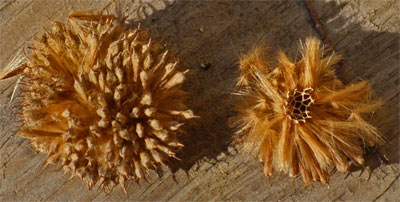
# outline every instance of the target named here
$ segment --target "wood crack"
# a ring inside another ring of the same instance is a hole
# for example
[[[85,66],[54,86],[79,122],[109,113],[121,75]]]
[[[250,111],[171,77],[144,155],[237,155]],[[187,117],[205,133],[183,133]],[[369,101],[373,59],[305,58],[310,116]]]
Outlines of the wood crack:
[[[376,197],[373,201],[374,202],[376,201],[384,195],[391,187],[395,182],[399,179],[400,175],[397,175],[396,177],[389,185],[383,192]]]

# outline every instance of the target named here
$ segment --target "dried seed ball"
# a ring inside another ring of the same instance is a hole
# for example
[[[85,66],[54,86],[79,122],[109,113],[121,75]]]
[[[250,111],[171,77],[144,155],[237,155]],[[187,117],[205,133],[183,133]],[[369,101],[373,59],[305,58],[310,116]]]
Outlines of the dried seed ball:
[[[174,157],[176,152],[183,146],[178,140],[178,135],[184,133],[180,128],[186,120],[194,117],[193,113],[182,103],[185,92],[179,89],[185,78],[185,72],[177,71],[177,60],[164,47],[150,39],[147,32],[138,29],[132,30],[127,28],[122,24],[117,23],[114,16],[93,15],[79,18],[70,16],[68,23],[54,22],[51,31],[46,32],[40,39],[34,39],[31,55],[23,73],[25,86],[23,112],[23,126],[19,129],[18,134],[31,140],[32,145],[37,151],[48,153],[47,163],[52,164],[60,161],[66,172],[70,171],[87,182],[89,189],[99,181],[105,191],[111,191],[115,185],[119,184],[125,189],[126,180],[142,178],[149,169],[160,170],[167,158]]]
[[[300,174],[306,184],[311,185],[314,181],[326,184],[329,180],[329,168],[336,167],[339,171],[348,172],[351,163],[360,166],[364,166],[364,146],[374,146],[383,143],[383,139],[376,128],[366,121],[369,115],[383,103],[371,99],[372,89],[366,80],[355,84],[345,85],[334,75],[333,68],[342,58],[335,53],[327,55],[321,47],[320,41],[315,38],[308,38],[302,48],[302,58],[297,61],[291,61],[282,51],[278,56],[278,63],[275,67],[268,64],[263,48],[259,46],[240,59],[240,75],[237,86],[241,101],[237,106],[238,115],[234,117],[236,121],[238,140],[242,143],[245,150],[257,152],[260,159],[264,164],[264,174],[270,176],[276,171],[285,173],[294,178]]]

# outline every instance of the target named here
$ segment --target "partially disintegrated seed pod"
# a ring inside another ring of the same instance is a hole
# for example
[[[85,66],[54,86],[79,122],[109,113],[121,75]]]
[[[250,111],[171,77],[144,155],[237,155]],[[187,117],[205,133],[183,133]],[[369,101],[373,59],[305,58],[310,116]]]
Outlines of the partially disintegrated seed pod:
[[[258,152],[260,160],[264,163],[264,174],[270,177],[274,171],[284,172],[295,178],[300,172],[305,183],[310,185],[315,181],[325,184],[329,181],[328,169],[334,166],[340,171],[348,172],[351,162],[359,166],[364,166],[363,146],[373,146],[384,142],[375,127],[366,122],[365,116],[377,109],[382,103],[378,101],[371,101],[371,88],[367,81],[364,81],[346,86],[335,76],[332,67],[342,59],[336,53],[323,57],[324,51],[320,49],[320,42],[314,38],[307,39],[302,51],[302,59],[296,62],[290,61],[284,53],[279,53],[278,66],[272,69],[265,60],[262,47],[258,47],[240,60],[240,77],[238,83],[238,95],[241,99],[241,103],[237,106],[238,115],[234,118],[237,129],[238,140],[244,143],[244,150]]]
[[[36,151],[48,153],[47,164],[61,162],[66,172],[70,171],[87,182],[89,189],[99,181],[105,191],[110,192],[115,185],[119,184],[125,189],[127,179],[142,179],[149,169],[160,170],[168,157],[175,157],[175,152],[184,146],[178,141],[178,135],[183,133],[181,127],[185,121],[194,117],[193,113],[182,103],[186,93],[179,88],[185,79],[185,73],[177,70],[177,59],[161,45],[152,41],[147,32],[138,29],[132,30],[127,28],[122,24],[116,22],[116,18],[111,15],[70,16],[68,24],[53,21],[52,30],[47,32],[39,39],[35,39],[32,48],[32,55],[23,72],[24,95],[23,116],[23,126],[19,129],[18,134],[29,139]]]

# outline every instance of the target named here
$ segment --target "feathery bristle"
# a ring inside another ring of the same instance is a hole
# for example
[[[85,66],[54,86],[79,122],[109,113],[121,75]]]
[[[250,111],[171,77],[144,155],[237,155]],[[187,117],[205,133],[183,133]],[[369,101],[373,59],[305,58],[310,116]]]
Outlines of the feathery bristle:
[[[18,134],[29,139],[34,149],[48,154],[45,164],[54,164],[60,161],[66,172],[70,172],[87,182],[89,189],[99,181],[105,191],[110,192],[115,185],[120,184],[125,191],[126,181],[132,179],[142,179],[149,169],[160,170],[165,161],[184,146],[177,139],[183,131],[178,128],[195,115],[183,104],[186,93],[179,88],[184,81],[186,72],[177,71],[177,59],[162,45],[151,40],[149,33],[138,28],[134,30],[127,29],[124,25],[115,21],[115,17],[111,15],[71,15],[67,24],[53,21],[52,30],[47,32],[40,38],[35,39],[32,48],[32,55],[22,74],[28,84],[21,91],[24,95],[24,104],[22,108],[24,125],[18,130]]]
[[[383,103],[371,100],[371,88],[367,81],[364,81],[346,86],[336,78],[332,68],[342,59],[335,53],[325,57],[319,40],[309,37],[302,48],[302,57],[299,61],[293,62],[281,51],[278,55],[278,64],[275,68],[268,66],[266,59],[260,51],[265,50],[258,47],[241,59],[240,68],[240,76],[237,85],[241,101],[237,107],[238,115],[234,117],[237,135],[247,151],[258,151],[260,160],[264,163],[264,172],[268,177],[275,171],[287,172],[291,178],[301,174],[305,183],[311,185],[313,180],[325,184],[329,181],[328,169],[334,166],[342,172],[347,172],[352,162],[360,166],[364,166],[363,151],[364,144],[370,147],[384,142],[375,127],[366,122],[365,116],[378,108]]]

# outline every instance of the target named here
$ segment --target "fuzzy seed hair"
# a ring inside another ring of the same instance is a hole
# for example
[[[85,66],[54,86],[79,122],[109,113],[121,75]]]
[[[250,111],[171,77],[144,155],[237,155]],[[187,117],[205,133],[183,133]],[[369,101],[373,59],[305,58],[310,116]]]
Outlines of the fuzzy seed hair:
[[[22,107],[23,123],[17,134],[29,139],[35,151],[47,153],[46,164],[54,164],[60,161],[66,173],[70,172],[87,182],[89,189],[98,182],[105,192],[110,192],[114,186],[120,184],[125,191],[126,181],[143,179],[150,168],[159,171],[169,157],[175,157],[175,153],[183,147],[177,138],[184,132],[181,128],[185,121],[195,116],[183,103],[186,93],[180,88],[185,79],[185,72],[178,71],[178,61],[164,46],[151,40],[149,33],[138,28],[132,30],[117,21],[113,15],[70,15],[68,23],[53,22],[51,31],[47,31],[41,38],[36,38],[31,48],[32,54],[22,73],[22,90],[24,99]]]
[[[364,160],[363,156],[364,146],[374,146],[384,142],[376,128],[366,121],[368,115],[383,104],[379,101],[371,100],[371,88],[367,81],[363,81],[345,86],[333,73],[333,67],[339,63],[341,57],[334,53],[326,56],[319,40],[309,37],[302,46],[302,58],[297,61],[292,61],[282,52],[278,52],[278,65],[273,67],[267,62],[263,46],[259,46],[240,59],[240,75],[237,85],[237,94],[241,101],[237,106],[237,115],[234,120],[238,142],[242,143],[245,150],[250,152],[257,151],[260,160],[264,163],[264,175],[271,176],[275,171],[287,173],[291,177],[295,177],[301,174],[304,182],[310,186],[314,180],[325,185],[329,180],[328,170],[333,167],[343,172],[348,172],[351,163],[360,166],[364,166]]]

